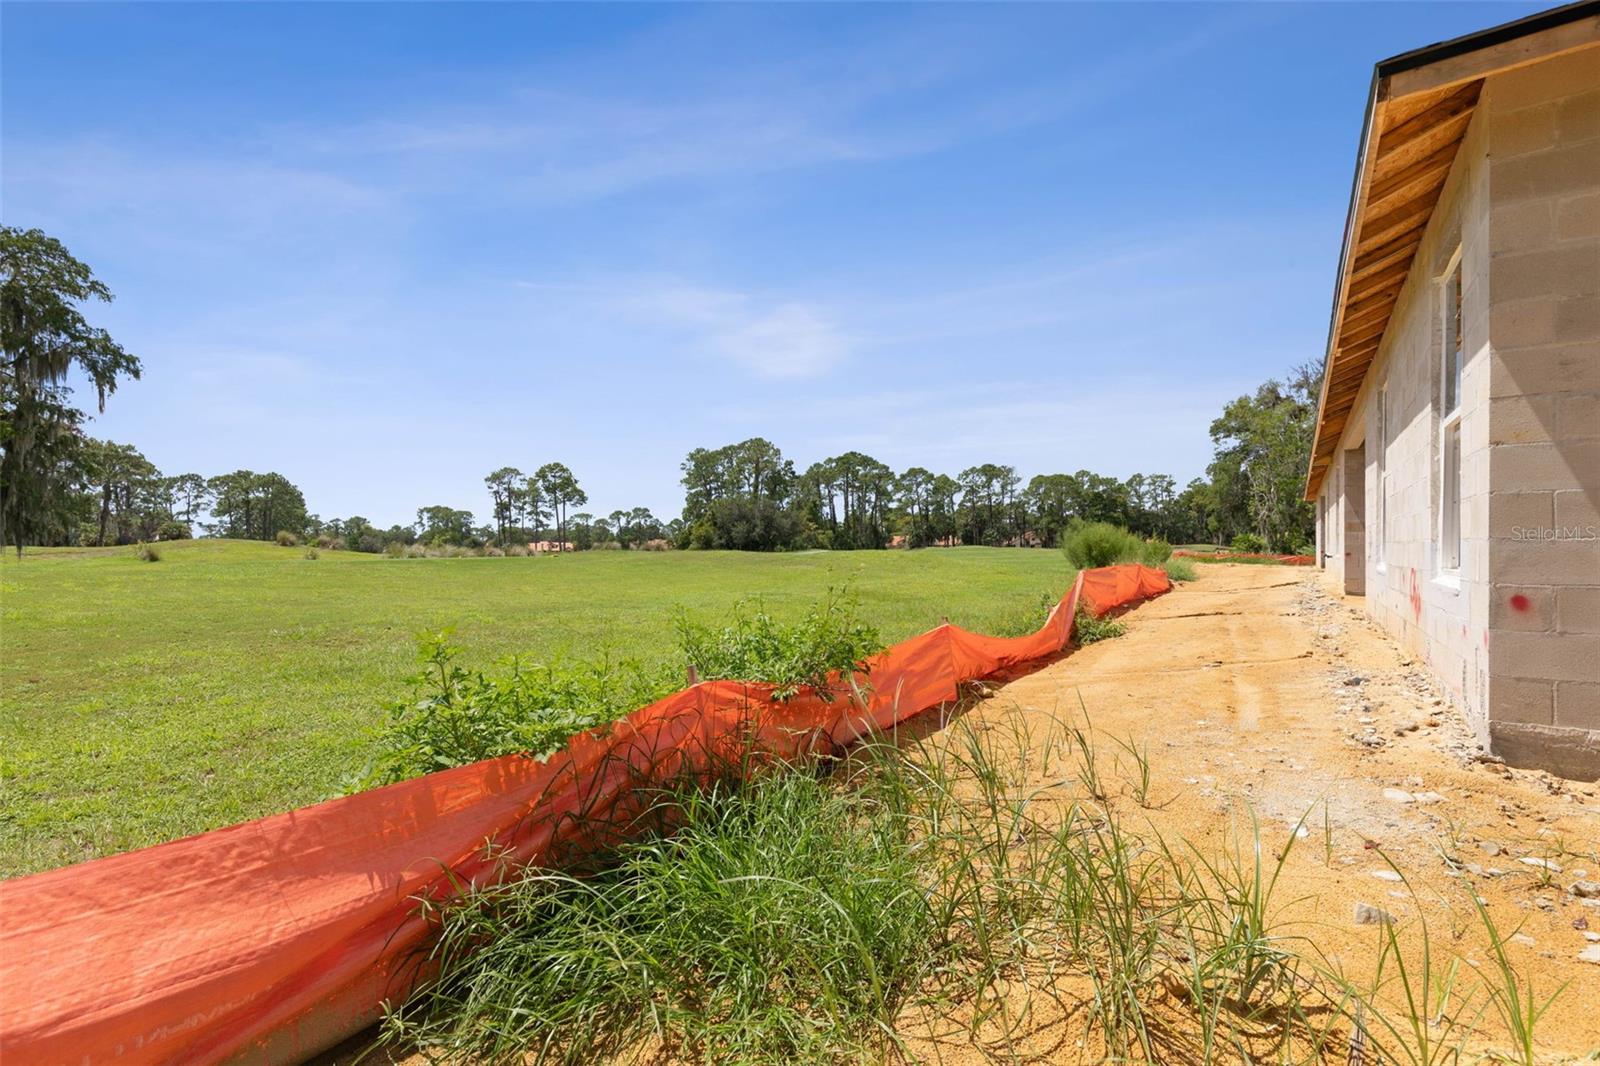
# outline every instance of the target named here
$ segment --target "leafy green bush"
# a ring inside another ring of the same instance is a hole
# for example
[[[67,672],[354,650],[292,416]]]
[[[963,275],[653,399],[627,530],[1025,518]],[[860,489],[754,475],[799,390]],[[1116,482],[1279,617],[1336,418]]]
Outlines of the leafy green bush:
[[[1145,542],[1142,547],[1140,562],[1147,566],[1158,567],[1163,565],[1171,556],[1173,550],[1171,544],[1164,539],[1157,537]]]
[[[191,539],[192,531],[189,523],[177,520],[169,519],[161,522],[158,526],[156,532],[157,539],[161,541],[184,540]]]
[[[291,531],[285,530],[278,530],[275,537],[277,545],[285,547],[294,547],[299,545],[300,541],[299,537]]]
[[[687,660],[704,679],[730,679],[774,684],[774,698],[787,700],[804,687],[813,687],[827,699],[829,674],[847,675],[866,670],[865,660],[885,646],[876,628],[859,619],[859,602],[853,594],[830,590],[826,599],[791,626],[777,621],[757,603],[753,608],[746,601],[735,605],[732,623],[718,629],[693,620],[680,610],[676,619],[680,646]]]
[[[1079,570],[1108,566],[1123,562],[1135,562],[1143,558],[1144,544],[1137,536],[1122,528],[1106,522],[1084,522],[1076,520],[1063,532],[1061,540],[1062,548],[1071,564]]]
[[[622,844],[603,873],[581,879],[546,870],[529,870],[496,887],[479,889],[440,910],[439,976],[385,1021],[384,1038],[422,1049],[430,1060],[500,1063],[608,1061],[659,1040],[687,1061],[749,1063],[871,1061],[901,1003],[916,992],[914,978],[932,952],[937,926],[911,839],[912,821],[891,802],[839,789],[813,775],[786,771],[760,775],[751,783],[664,794],[655,812],[677,830]]]
[[[1247,553],[1262,553],[1267,551],[1268,543],[1261,537],[1252,533],[1240,533],[1233,538],[1231,545],[1232,551]]]
[[[1124,624],[1108,616],[1097,617],[1085,609],[1080,608],[1074,622],[1073,638],[1078,645],[1083,646],[1124,635],[1126,628]]]
[[[1195,580],[1197,575],[1194,564],[1191,560],[1180,557],[1172,557],[1166,561],[1164,568],[1170,580],[1174,582],[1185,582]]]
[[[573,734],[612,721],[675,690],[679,678],[669,670],[605,658],[593,662],[533,664],[510,660],[499,676],[465,669],[456,661],[462,649],[449,642],[449,629],[419,637],[420,672],[411,679],[412,697],[394,703],[378,735],[378,753],[356,784],[363,789],[519,751],[543,759],[561,747]]]

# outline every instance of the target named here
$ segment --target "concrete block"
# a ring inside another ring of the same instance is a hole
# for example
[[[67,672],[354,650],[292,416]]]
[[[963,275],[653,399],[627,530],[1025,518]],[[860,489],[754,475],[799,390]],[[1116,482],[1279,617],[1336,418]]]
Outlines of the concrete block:
[[[1490,570],[1497,584],[1562,586],[1574,583],[1589,583],[1600,570],[1600,540],[1539,539],[1537,531],[1529,533],[1524,539],[1496,540],[1490,542]],[[1543,536],[1552,537],[1554,530],[1546,530]]]
[[[1493,304],[1535,297],[1593,294],[1600,286],[1600,269],[1597,269],[1593,250],[1584,242],[1572,242],[1544,249],[1498,255],[1492,260],[1490,297]],[[1600,141],[1596,141],[1595,163],[1594,173],[1600,173]],[[1593,185],[1592,174],[1586,178],[1587,185]]]
[[[1600,340],[1588,340],[1539,348],[1512,349],[1498,344],[1491,357],[1490,397],[1551,393],[1600,392]]]
[[[1495,492],[1490,494],[1489,514],[1489,534],[1496,538],[1513,538],[1521,536],[1523,530],[1551,528],[1556,524],[1553,493],[1547,492]]]
[[[1600,89],[1568,96],[1556,103],[1557,114],[1553,131],[1558,142],[1564,144],[1600,138]]]
[[[1546,443],[1558,439],[1556,417],[1559,404],[1557,396],[1552,394],[1505,396],[1490,400],[1489,408],[1489,443],[1493,445]]]
[[[1554,700],[1555,686],[1553,682],[1538,679],[1496,678],[1490,684],[1489,717],[1494,721],[1547,725],[1554,723]]]
[[[1496,583],[1489,591],[1489,627],[1495,631],[1547,632],[1557,629],[1557,590],[1547,586],[1511,586]]]
[[[1489,651],[1489,670],[1498,679],[1516,678],[1561,681],[1600,682],[1600,634],[1533,633],[1497,630],[1492,633]]]
[[[1552,98],[1536,104],[1514,110],[1496,110],[1492,112],[1489,133],[1494,159],[1500,161],[1544,150],[1559,142],[1558,121],[1564,101]]]
[[[1552,493],[1554,526],[1567,531],[1577,530],[1576,536],[1600,536],[1600,501],[1592,494],[1578,489]]]
[[[1600,393],[1586,393],[1558,397],[1556,427],[1559,440],[1578,441],[1600,438]]]
[[[1600,490],[1600,441],[1573,441],[1552,443],[1506,444],[1494,446],[1490,455],[1490,476],[1492,485],[1518,491],[1583,489],[1593,491]]]
[[[1541,197],[1521,202],[1495,206],[1489,226],[1489,245],[1491,253],[1498,255],[1546,248],[1556,244],[1556,202],[1550,198]],[[1473,278],[1474,284],[1471,288],[1475,291],[1477,279]]]
[[[1555,206],[1553,235],[1558,240],[1570,240],[1584,238],[1600,238],[1600,192],[1593,191],[1564,198]]]
[[[1507,722],[1490,721],[1490,749],[1512,766],[1544,769],[1572,780],[1592,781],[1600,777],[1600,734],[1590,730]]]
[[[1570,297],[1538,297],[1496,306],[1494,313],[1493,335],[1495,345],[1504,349],[1521,349],[1600,339],[1600,301],[1588,296]],[[1600,264],[1600,243],[1596,244],[1596,261]]]
[[[1600,633],[1600,585],[1585,586],[1571,585],[1557,589],[1555,594],[1557,629],[1563,633],[1589,634]],[[1600,581],[1600,573],[1590,576],[1590,580]]]
[[[1600,685],[1581,682],[1558,682],[1555,687],[1555,724],[1564,727],[1600,731]]]

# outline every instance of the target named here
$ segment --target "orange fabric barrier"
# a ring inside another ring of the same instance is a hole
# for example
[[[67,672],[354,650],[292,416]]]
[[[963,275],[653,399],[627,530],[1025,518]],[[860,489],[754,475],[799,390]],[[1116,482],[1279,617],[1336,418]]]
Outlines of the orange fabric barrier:
[[[1020,638],[987,638],[947,624],[894,646],[872,660],[867,699],[804,696],[774,704],[767,686],[720,681],[697,684],[584,735],[543,763],[521,755],[498,758],[164,844],[0,884],[0,1058],[9,1066],[25,1064],[295,1062],[317,1053],[373,1023],[383,1000],[405,995],[429,931],[413,903],[418,895],[441,897],[498,875],[506,866],[485,854],[491,841],[500,860],[549,863],[597,846],[593,826],[625,820],[638,786],[752,752],[784,758],[850,742],[956,697],[958,684],[1065,649],[1078,604],[1097,615],[1169,590],[1166,573],[1136,565],[1083,572],[1040,630]]]

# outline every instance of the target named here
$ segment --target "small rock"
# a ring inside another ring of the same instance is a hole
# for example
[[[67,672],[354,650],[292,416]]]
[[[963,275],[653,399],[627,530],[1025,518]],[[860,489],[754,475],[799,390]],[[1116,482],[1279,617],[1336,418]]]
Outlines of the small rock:
[[[1486,841],[1481,844],[1482,851],[1491,856],[1497,856],[1505,853],[1506,849],[1501,844],[1490,841]]]
[[[1576,897],[1593,899],[1600,898],[1600,882],[1583,880],[1578,880],[1569,886],[1569,892]]]
[[[1515,933],[1508,938],[1512,941],[1527,946],[1535,946],[1536,942],[1534,938],[1526,934],[1520,933]]]
[[[1357,738],[1358,742],[1370,748],[1378,748],[1384,746],[1384,742],[1383,738],[1375,735],[1370,735]]]
[[[1395,803],[1408,804],[1414,802],[1415,798],[1412,794],[1404,790],[1393,788],[1385,788],[1382,795],[1385,799]]]
[[[1572,921],[1572,928],[1581,931],[1586,930],[1590,927],[1586,916],[1581,915]]]
[[[1376,870],[1372,872],[1372,876],[1381,880],[1393,882],[1399,882],[1403,881],[1402,875],[1392,870]]]
[[[1577,957],[1578,961],[1596,964],[1600,964],[1600,944],[1595,944],[1582,950]]]
[[[1478,864],[1469,862],[1464,864],[1462,868],[1467,872],[1475,876],[1487,876],[1485,868]]]
[[[1533,856],[1524,856],[1518,860],[1521,864],[1546,870],[1553,873],[1561,873],[1562,867],[1551,860]]]
[[[1417,792],[1413,796],[1414,801],[1419,804],[1431,804],[1441,802],[1445,799],[1441,794],[1431,791]]]
[[[1391,914],[1378,907],[1361,902],[1356,902],[1353,916],[1355,924],[1362,925],[1393,924],[1395,919]],[[1595,960],[1585,960],[1588,961],[1600,961],[1600,957]]]
[[[1344,684],[1347,686],[1358,686],[1364,683],[1366,679],[1360,675],[1353,675],[1350,677],[1345,679]]]

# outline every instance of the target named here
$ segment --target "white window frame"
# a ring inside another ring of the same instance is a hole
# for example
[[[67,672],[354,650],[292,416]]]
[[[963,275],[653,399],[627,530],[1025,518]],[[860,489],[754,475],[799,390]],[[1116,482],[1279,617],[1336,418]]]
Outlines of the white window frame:
[[[1435,575],[1447,584],[1459,582],[1463,550],[1462,527],[1463,496],[1461,431],[1462,405],[1461,389],[1466,359],[1464,289],[1462,274],[1462,250],[1458,245],[1438,281],[1441,331],[1438,358],[1439,436],[1438,463],[1439,488],[1438,499],[1439,512],[1435,526]]]
[[[1376,569],[1381,573],[1386,572],[1389,525],[1388,520],[1389,481],[1388,456],[1390,430],[1388,384],[1386,377],[1377,392],[1378,444],[1376,460],[1377,468],[1376,486],[1377,490],[1376,525]]]

